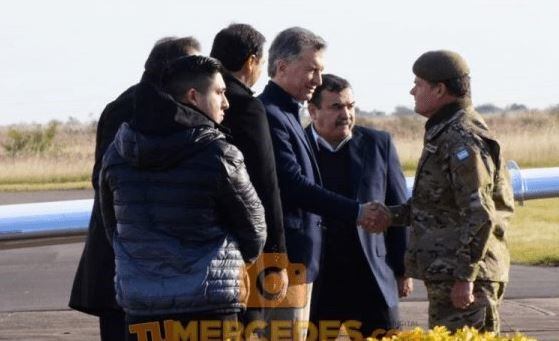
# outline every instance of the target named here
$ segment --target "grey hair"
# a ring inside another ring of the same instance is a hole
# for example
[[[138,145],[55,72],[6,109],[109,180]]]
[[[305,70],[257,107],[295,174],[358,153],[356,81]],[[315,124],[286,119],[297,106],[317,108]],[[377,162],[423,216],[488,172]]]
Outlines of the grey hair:
[[[318,51],[326,48],[327,44],[323,38],[304,28],[298,27],[291,27],[279,33],[273,41],[269,49],[268,72],[269,77],[272,78],[276,75],[276,65],[279,60],[284,60],[291,61],[297,58],[304,49],[311,48]]]

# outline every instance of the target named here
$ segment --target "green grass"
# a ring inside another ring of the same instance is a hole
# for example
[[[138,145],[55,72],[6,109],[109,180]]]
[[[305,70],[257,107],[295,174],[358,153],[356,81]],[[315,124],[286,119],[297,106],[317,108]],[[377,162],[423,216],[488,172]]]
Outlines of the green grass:
[[[57,182],[49,182],[45,183],[41,182],[32,182],[16,183],[0,184],[0,192],[13,192],[36,191],[61,190],[92,189],[91,181],[87,180],[88,181],[79,181]]]
[[[90,172],[85,173],[67,174],[59,174],[47,172],[43,173],[38,172],[37,174],[32,174],[28,176],[8,176],[0,177],[0,192],[11,192],[34,191],[59,190],[88,189],[92,188],[90,177]]]
[[[559,266],[559,198],[553,199],[546,199],[526,201],[524,206],[517,205],[508,234],[512,262],[516,264],[537,265],[548,265]]]
[[[88,126],[73,127],[70,125],[61,127],[54,140],[56,153],[40,155],[24,155],[10,158],[0,147],[0,191],[30,191],[91,188],[90,176],[94,158],[95,130]],[[559,167],[559,155],[556,151],[559,140],[559,136],[556,132],[559,126],[559,114],[528,113],[524,115],[504,115],[487,117],[488,125],[500,128],[495,130],[502,143],[506,159],[516,160],[522,168],[539,167]],[[518,205],[508,233],[512,260],[515,264],[547,265],[559,265],[559,198],[527,201],[524,206]],[[406,176],[413,176],[421,153],[425,120],[417,116],[402,118],[360,119],[360,124],[368,125],[388,131],[392,134]],[[6,139],[6,128],[0,127],[0,146]]]
[[[92,174],[88,173],[78,174],[40,174],[29,176],[17,176],[5,177],[0,180],[0,185],[8,185],[31,184],[54,184],[52,185],[61,184],[75,182],[89,182]]]
[[[536,265],[559,266],[559,198],[532,200],[525,201],[522,207],[517,201],[514,214],[508,232],[509,249],[511,254],[511,262],[515,264]],[[414,176],[415,170],[404,170],[405,176]]]
[[[508,232],[509,249],[511,254],[511,262],[515,264],[536,265],[559,266],[559,198],[554,198],[550,199],[545,199],[525,201],[523,206],[516,202],[515,212],[511,221]],[[406,176],[413,176],[415,172],[411,170],[404,171]]]
[[[406,176],[413,176],[415,175],[416,167],[417,169],[418,160],[412,161],[414,160],[405,160],[401,163],[401,167],[403,171]]]

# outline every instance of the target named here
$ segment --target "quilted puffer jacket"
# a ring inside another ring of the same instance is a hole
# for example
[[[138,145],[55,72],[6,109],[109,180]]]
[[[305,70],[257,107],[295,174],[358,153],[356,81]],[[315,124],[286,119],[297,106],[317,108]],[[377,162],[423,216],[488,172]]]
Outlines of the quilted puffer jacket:
[[[245,169],[242,155],[233,145],[229,144],[206,116],[194,109],[177,103],[176,120],[186,128],[167,135],[144,135],[125,122],[119,130],[114,141],[104,156],[100,179],[102,214],[108,237],[114,247],[116,267],[115,285],[117,301],[128,315],[156,315],[199,312],[229,313],[241,311],[246,290],[243,284],[245,262],[253,262],[262,250],[266,237],[264,210]]]

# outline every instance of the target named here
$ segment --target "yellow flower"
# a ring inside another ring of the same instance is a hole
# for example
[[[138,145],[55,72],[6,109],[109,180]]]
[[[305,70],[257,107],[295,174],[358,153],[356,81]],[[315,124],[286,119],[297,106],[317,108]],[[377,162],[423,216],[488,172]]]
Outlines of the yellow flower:
[[[520,333],[516,333],[512,336],[504,335],[498,336],[492,332],[485,332],[481,333],[477,330],[475,328],[465,327],[452,334],[443,326],[436,326],[434,329],[425,331],[421,328],[417,327],[411,330],[404,330],[393,336],[389,337],[383,337],[381,340],[373,338],[367,338],[366,341],[538,341],[535,339]]]

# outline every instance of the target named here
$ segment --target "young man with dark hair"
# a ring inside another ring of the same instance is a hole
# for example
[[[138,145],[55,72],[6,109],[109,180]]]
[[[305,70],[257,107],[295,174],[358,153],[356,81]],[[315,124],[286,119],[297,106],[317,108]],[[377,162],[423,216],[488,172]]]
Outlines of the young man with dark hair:
[[[261,33],[248,24],[233,24],[223,29],[215,36],[210,56],[218,59],[229,72],[238,72],[244,67],[252,65],[256,67],[261,65],[264,60],[262,59],[264,50],[265,38]],[[259,79],[260,72],[254,72],[254,74],[248,74],[245,76],[254,76],[242,81],[248,83],[250,88]],[[258,68],[259,71],[262,69]]]
[[[154,340],[166,331],[165,339],[172,338],[168,320],[179,321],[181,328],[186,328],[190,322],[198,324],[219,322],[220,329],[225,330],[224,321],[235,322],[240,311],[245,308],[246,289],[244,264],[254,262],[262,250],[266,239],[266,228],[263,207],[250,181],[240,151],[228,142],[217,128],[228,106],[220,63],[211,57],[189,56],[178,60],[171,64],[162,78],[161,87],[165,92],[154,86],[142,86],[136,93],[138,105],[134,108],[131,124],[123,123],[104,157],[100,177],[100,202],[104,226],[115,253],[116,270],[115,283],[117,301],[126,313],[127,340],[145,340],[150,329]],[[203,327],[195,326],[202,333],[195,339],[204,339]],[[150,323],[155,326],[151,328],[145,326]]]
[[[287,289],[287,275],[285,269],[285,258],[280,256],[286,252],[281,202],[276,171],[273,147],[266,112],[260,101],[254,97],[251,88],[260,77],[264,60],[263,56],[265,39],[263,35],[251,26],[246,24],[233,24],[219,31],[214,40],[210,56],[218,58],[226,69],[224,77],[227,86],[226,95],[230,104],[222,124],[230,130],[231,142],[240,149],[243,154],[251,180],[265,208],[268,237],[264,250],[267,255],[274,254],[278,256],[274,261],[275,264],[263,264],[259,261],[257,265],[267,267],[271,265],[283,269],[279,273],[283,287],[277,299],[281,301]],[[249,309],[246,315],[245,324],[252,320],[259,319],[267,319],[265,310],[255,309]],[[255,294],[254,289],[250,294]]]
[[[364,339],[376,332],[377,337],[387,330],[398,328],[398,296],[407,296],[412,290],[411,279],[404,277],[404,255],[407,243],[407,232],[405,227],[391,228],[384,234],[373,234],[354,228],[352,220],[331,217],[322,220],[326,228],[323,241],[321,268],[313,290],[312,309],[312,319],[317,326],[322,321],[357,321],[360,325],[345,325],[346,329],[361,333]],[[398,156],[389,134],[385,132],[355,125],[355,101],[352,88],[346,79],[326,73],[309,102],[309,111],[312,122],[306,129],[307,136],[312,143],[321,173],[323,186],[329,190],[361,202],[377,201],[391,205],[403,204],[406,199],[406,187]]]
[[[116,340],[121,341],[125,332],[124,321],[124,314],[115,300],[114,279],[114,255],[111,247],[106,240],[99,207],[98,186],[99,172],[103,155],[114,137],[121,124],[130,121],[135,103],[135,94],[139,84],[130,87],[115,100],[106,106],[98,122],[96,137],[95,162],[92,173],[92,184],[95,191],[94,204],[85,245],[74,280],[69,305],[73,309],[86,313],[99,316],[101,340],[106,341]],[[178,58],[186,55],[199,53],[200,43],[193,37],[178,38],[166,37],[159,40],[154,46],[145,64],[145,69],[141,82],[159,84],[162,73],[169,63]]]

